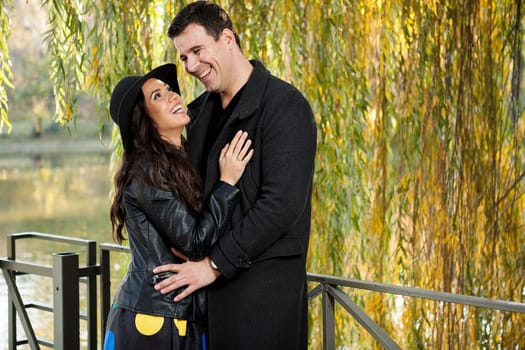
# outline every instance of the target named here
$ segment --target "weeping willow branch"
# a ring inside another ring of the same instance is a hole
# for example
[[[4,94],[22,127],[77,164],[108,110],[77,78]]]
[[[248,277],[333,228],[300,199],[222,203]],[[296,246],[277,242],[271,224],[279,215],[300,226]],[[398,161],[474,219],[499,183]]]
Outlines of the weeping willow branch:
[[[10,34],[10,23],[9,18],[6,12],[6,6],[8,5],[12,6],[12,1],[8,0],[0,0],[0,30],[3,34],[2,40],[0,40],[0,133],[1,135],[5,127],[10,134],[12,126],[9,120],[7,112],[8,112],[8,100],[6,87],[13,88],[15,87],[12,83],[13,79],[12,73],[9,62],[9,52],[7,44],[7,40]]]
[[[46,32],[44,37],[48,44],[49,55],[54,58],[51,62],[51,69],[50,76],[53,82],[56,104],[56,121],[64,126],[76,121],[77,109],[77,102],[78,94],[82,89],[82,82],[84,70],[85,51],[84,44],[84,22],[82,21],[83,11],[81,2],[63,1],[55,1],[43,0],[43,6],[47,7],[50,29]]]
[[[515,22],[512,28],[512,42],[513,52],[512,59],[513,63],[512,76],[511,103],[511,118],[514,123],[516,123],[521,114],[521,98],[520,94],[521,90],[521,79],[523,71],[522,56],[523,55],[522,50],[523,33],[522,2],[521,0],[515,0],[515,7],[516,14],[514,18]]]
[[[521,230],[525,225],[525,132],[521,118],[523,111],[523,15],[522,0],[458,0],[436,1],[414,0],[324,0],[243,1],[223,0],[217,2],[230,11],[248,57],[261,59],[273,73],[298,87],[310,101],[319,126],[313,206],[312,231],[308,264],[309,271],[367,279],[379,279],[431,289],[457,291],[475,295],[524,301],[525,236]],[[43,1],[49,17],[49,30],[46,35],[52,60],[51,75],[57,101],[56,118],[64,125],[75,124],[77,93],[87,93],[99,102],[101,119],[107,118],[107,105],[112,87],[123,75],[142,72],[167,61],[178,63],[173,45],[166,36],[165,29],[177,11],[190,1],[143,0]],[[359,293],[354,298],[365,307],[367,312],[389,330],[403,348],[428,348],[473,349],[493,347],[514,349],[524,347],[525,319],[425,301],[395,301]],[[352,319],[338,314],[338,344],[348,348],[373,349],[379,346],[352,323]],[[1,126],[8,125],[5,89],[12,80],[5,36],[0,39],[0,78]],[[187,103],[202,90],[196,80],[181,72],[180,85]],[[311,348],[320,348],[318,323],[312,317]],[[10,25],[3,6],[0,12],[0,26],[6,34]]]

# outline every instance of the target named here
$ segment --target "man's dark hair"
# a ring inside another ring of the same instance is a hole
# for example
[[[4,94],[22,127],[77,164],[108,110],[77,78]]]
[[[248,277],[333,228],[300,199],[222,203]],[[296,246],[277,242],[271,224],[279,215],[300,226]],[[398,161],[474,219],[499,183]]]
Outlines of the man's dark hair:
[[[230,18],[224,9],[217,5],[206,1],[196,1],[183,8],[172,21],[168,29],[168,35],[170,39],[172,39],[181,33],[191,24],[197,24],[203,26],[208,34],[218,40],[220,35],[224,29],[230,29],[234,34],[237,45],[241,48],[240,39],[234,29]]]

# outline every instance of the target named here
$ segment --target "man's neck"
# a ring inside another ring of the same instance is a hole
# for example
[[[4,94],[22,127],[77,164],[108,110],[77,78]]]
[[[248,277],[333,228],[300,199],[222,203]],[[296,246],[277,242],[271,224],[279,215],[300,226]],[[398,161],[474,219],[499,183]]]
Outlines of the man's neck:
[[[249,79],[253,70],[253,67],[249,60],[243,57],[243,60],[241,60],[241,63],[236,70],[235,75],[235,79],[232,81],[231,88],[225,91],[220,93],[221,101],[223,109],[225,109],[237,93],[246,83]]]

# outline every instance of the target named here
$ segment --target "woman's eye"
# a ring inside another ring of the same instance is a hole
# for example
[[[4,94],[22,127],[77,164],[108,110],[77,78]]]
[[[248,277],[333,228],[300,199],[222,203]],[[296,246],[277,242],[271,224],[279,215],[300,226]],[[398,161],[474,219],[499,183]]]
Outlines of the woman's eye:
[[[168,85],[166,86],[167,90],[167,91],[172,92],[174,91],[172,87]]]
[[[156,100],[160,98],[161,98],[161,93],[158,92],[153,94],[153,99]]]

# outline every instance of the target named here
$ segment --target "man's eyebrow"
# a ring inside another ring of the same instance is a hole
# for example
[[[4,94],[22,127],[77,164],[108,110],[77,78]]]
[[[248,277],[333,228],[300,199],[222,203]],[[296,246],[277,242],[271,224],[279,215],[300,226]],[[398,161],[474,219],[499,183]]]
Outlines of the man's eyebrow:
[[[200,49],[205,45],[201,44],[196,44],[198,45],[195,45],[191,47],[190,46],[189,52],[193,52],[198,49]]]
[[[201,44],[198,44],[191,47],[186,51],[188,52],[192,52],[198,49],[200,49],[205,45]],[[179,59],[184,60],[187,56],[186,54],[182,53],[179,55]]]

